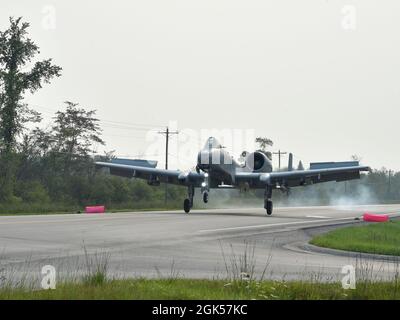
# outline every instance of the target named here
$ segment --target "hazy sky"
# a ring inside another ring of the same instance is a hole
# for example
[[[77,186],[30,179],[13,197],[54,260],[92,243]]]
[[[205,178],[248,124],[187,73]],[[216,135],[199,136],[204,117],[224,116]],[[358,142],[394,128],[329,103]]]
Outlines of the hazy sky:
[[[7,28],[9,16],[23,16],[31,25],[31,38],[41,47],[41,58],[52,57],[57,64],[63,67],[63,76],[25,100],[43,114],[47,124],[54,111],[61,108],[63,101],[70,100],[98,110],[98,116],[103,122],[107,150],[116,150],[116,154],[134,156],[146,154],[163,164],[163,150],[157,152],[146,134],[148,128],[165,126],[174,121],[182,134],[171,138],[171,167],[188,167],[196,161],[194,151],[182,150],[188,132],[199,137],[190,144],[200,148],[201,129],[213,129],[244,136],[245,132],[260,136],[268,136],[275,142],[273,150],[293,151],[296,161],[335,161],[348,160],[352,154],[361,155],[363,163],[376,168],[384,167],[400,170],[399,129],[400,107],[400,2],[396,0],[364,0],[352,1],[328,0],[278,1],[254,0],[238,1],[232,0],[170,1],[166,0],[72,1],[0,0],[0,29]]]

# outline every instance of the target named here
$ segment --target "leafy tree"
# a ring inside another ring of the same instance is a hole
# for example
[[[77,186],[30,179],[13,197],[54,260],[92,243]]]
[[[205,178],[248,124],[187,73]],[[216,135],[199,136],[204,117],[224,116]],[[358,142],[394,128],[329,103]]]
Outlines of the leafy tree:
[[[0,198],[5,199],[11,199],[13,196],[13,182],[15,178],[15,163],[13,155],[15,151],[16,138],[21,133],[24,128],[24,124],[31,121],[40,121],[40,114],[30,109],[22,102],[24,93],[27,91],[33,93],[42,87],[42,83],[49,83],[51,78],[60,76],[61,68],[53,64],[51,59],[35,62],[32,68],[29,68],[33,59],[39,52],[39,48],[28,36],[28,31],[29,23],[21,22],[21,18],[15,19],[10,17],[10,25],[8,29],[4,31],[0,31],[0,152],[2,163],[0,194]]]
[[[258,143],[260,148],[260,150],[259,151],[263,152],[268,158],[268,159],[272,160],[272,154],[271,152],[266,150],[266,147],[269,146],[273,146],[273,142],[271,139],[264,137],[257,137],[256,139],[256,143]]]
[[[81,160],[87,160],[90,153],[95,152],[92,148],[94,143],[104,145],[104,141],[100,138],[101,130],[98,122],[99,120],[94,117],[96,110],[87,111],[83,108],[79,108],[79,104],[67,101],[65,111],[57,111],[55,119],[55,123],[52,129],[52,134],[54,141],[54,151],[58,153],[63,159],[63,167],[64,175],[70,175],[72,166],[76,166],[76,170],[80,168],[83,163],[84,166],[86,162]]]
[[[266,147],[269,146],[273,146],[273,141],[271,139],[264,137],[257,137],[255,141],[255,142],[259,144],[261,150],[265,151]]]
[[[351,160],[361,162],[362,158],[361,156],[355,154],[351,156]]]

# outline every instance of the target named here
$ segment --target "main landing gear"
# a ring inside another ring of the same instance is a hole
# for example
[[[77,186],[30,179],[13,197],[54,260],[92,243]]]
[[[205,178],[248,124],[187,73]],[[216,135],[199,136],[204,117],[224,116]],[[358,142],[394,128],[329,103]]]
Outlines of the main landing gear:
[[[188,198],[185,199],[183,204],[184,210],[186,213],[190,213],[190,211],[193,206],[193,199],[195,191],[194,190],[194,186],[189,186],[188,189]]]
[[[267,215],[271,215],[273,211],[273,204],[272,200],[265,200],[265,204],[264,206],[266,210],[267,214]]]
[[[273,203],[271,199],[272,197],[272,188],[269,186],[267,186],[265,190],[264,197],[264,208],[266,209],[267,215],[271,215],[273,211]]]

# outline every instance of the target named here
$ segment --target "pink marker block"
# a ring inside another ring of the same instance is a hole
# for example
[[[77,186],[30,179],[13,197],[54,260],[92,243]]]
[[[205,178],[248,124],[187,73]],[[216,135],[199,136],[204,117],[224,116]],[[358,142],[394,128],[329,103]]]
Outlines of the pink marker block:
[[[385,222],[389,220],[389,216],[386,214],[377,214],[365,213],[363,216],[363,220],[369,222]]]
[[[90,214],[101,213],[105,213],[105,206],[88,206],[86,207],[85,208],[85,213]]]

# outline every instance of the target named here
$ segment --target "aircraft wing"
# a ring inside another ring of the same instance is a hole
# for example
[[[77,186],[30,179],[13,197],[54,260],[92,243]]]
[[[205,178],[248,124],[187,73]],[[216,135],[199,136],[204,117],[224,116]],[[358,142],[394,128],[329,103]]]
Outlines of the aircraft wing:
[[[251,173],[241,172],[236,175],[236,180],[239,184],[241,181],[250,183],[250,185],[263,186],[270,185],[279,188],[280,186],[285,187],[291,187],[302,186],[317,183],[332,181],[344,181],[348,180],[359,179],[361,171],[368,171],[371,169],[366,166],[361,166],[339,167],[293,171],[276,172],[266,173]]]
[[[110,174],[130,178],[137,178],[147,180],[151,184],[155,185],[161,182],[166,183],[188,186],[189,185],[193,185],[196,187],[200,187],[205,178],[203,173],[187,172],[176,170],[169,170],[146,167],[128,165],[105,162],[96,162],[95,165],[99,168],[109,168]]]

